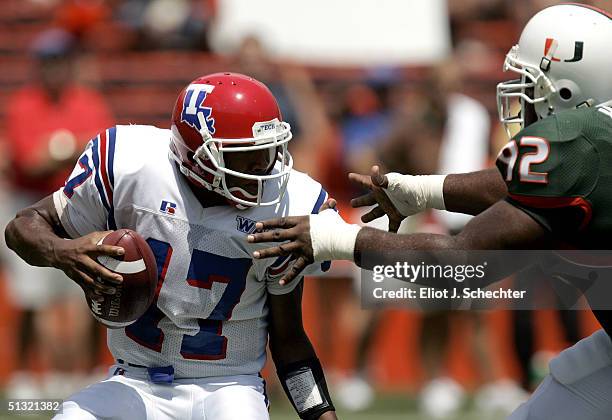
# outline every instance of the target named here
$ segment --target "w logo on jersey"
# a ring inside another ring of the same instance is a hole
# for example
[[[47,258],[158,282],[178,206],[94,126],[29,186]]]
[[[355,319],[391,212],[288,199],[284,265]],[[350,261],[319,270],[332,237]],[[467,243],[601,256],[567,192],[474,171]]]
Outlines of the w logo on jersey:
[[[215,128],[214,126],[215,120],[211,116],[212,112],[212,108],[203,106],[205,100],[208,94],[212,92],[215,87],[211,85],[201,84],[192,84],[187,87],[183,103],[183,108],[181,114],[181,121],[185,123],[199,131],[203,128],[201,122],[205,122],[208,131],[212,136],[215,132]]]
[[[237,224],[236,226],[237,230],[238,230],[244,233],[253,233],[255,229],[255,226],[256,222],[250,219],[240,216],[236,216],[236,220]]]

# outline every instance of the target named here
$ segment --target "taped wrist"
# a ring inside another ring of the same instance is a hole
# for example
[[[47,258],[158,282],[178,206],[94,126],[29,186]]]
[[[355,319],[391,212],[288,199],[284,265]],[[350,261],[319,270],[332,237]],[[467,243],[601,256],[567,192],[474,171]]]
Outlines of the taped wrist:
[[[402,215],[407,216],[417,213],[429,208],[445,210],[445,206],[443,194],[443,186],[446,175],[405,175],[397,173],[387,173],[388,187],[384,190],[393,204]]]
[[[339,260],[346,260],[353,261],[356,238],[361,228],[360,226],[346,223],[336,211],[332,209],[328,209],[318,214],[310,215],[310,231],[314,260],[316,261]]]
[[[277,368],[277,373],[284,390],[300,418],[306,420],[316,420],[326,411],[335,411],[327,386],[321,364],[317,358],[313,358],[306,360],[292,363],[286,366]]]

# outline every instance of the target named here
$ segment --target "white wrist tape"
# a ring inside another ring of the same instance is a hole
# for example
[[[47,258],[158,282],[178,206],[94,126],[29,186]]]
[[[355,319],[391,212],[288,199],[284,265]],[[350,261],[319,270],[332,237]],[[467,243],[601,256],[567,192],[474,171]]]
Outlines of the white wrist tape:
[[[328,209],[318,214],[310,215],[310,234],[313,250],[314,260],[320,262],[330,260],[354,260],[354,248],[357,235],[361,228],[360,226],[346,223],[334,209]]]
[[[428,208],[446,210],[443,195],[443,186],[446,175],[425,175],[415,176],[396,173],[389,173],[386,175],[389,182],[388,187],[384,190],[393,204],[403,216],[409,216],[420,212]]]

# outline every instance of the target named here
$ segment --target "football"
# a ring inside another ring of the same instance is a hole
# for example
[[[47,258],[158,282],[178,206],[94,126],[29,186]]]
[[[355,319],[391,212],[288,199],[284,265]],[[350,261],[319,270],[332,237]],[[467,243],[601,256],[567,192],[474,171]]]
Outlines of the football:
[[[115,295],[102,294],[103,300],[99,302],[93,301],[87,297],[87,303],[95,319],[110,328],[122,328],[136,321],[147,309],[153,301],[157,286],[157,266],[155,258],[151,249],[145,240],[135,231],[128,229],[120,229],[109,234],[102,240],[103,244],[123,247],[126,253],[120,258],[103,255],[98,257],[97,261],[109,270],[122,275],[124,281],[119,285],[111,285],[117,288]]]

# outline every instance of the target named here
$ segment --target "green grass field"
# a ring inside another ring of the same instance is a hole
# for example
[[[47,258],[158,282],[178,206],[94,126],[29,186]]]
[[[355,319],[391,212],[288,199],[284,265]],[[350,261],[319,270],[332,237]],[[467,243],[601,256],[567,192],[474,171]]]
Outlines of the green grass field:
[[[404,396],[396,395],[385,395],[378,397],[374,405],[369,409],[363,412],[357,413],[351,413],[340,410],[338,412],[339,419],[346,420],[430,420],[417,411],[415,401]],[[271,420],[294,420],[298,418],[288,403],[279,401],[273,405],[270,414]],[[468,408],[457,416],[448,420],[500,420],[505,419],[503,415],[494,416],[481,414]],[[50,418],[52,414],[44,415],[9,415],[4,413],[0,415],[0,420],[41,420]]]
[[[344,420],[430,420],[429,418],[422,415],[417,409],[415,400],[403,395],[382,395],[377,398],[374,405],[366,411],[355,413],[348,412],[338,409],[338,418]],[[283,400],[273,404],[270,414],[272,420],[293,420],[298,419],[291,407]],[[447,420],[502,420],[506,417],[502,415],[490,416],[471,410],[469,406],[457,416]]]

